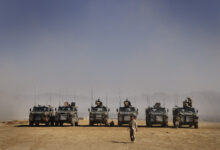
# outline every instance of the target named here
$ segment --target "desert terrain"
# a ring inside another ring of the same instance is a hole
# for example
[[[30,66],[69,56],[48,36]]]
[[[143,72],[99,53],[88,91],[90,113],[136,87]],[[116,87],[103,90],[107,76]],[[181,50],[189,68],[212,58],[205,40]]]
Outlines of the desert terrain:
[[[88,120],[80,120],[78,127],[73,127],[66,124],[62,127],[45,127],[44,125],[37,127],[29,127],[27,121],[6,121],[0,123],[0,150],[45,150],[68,149],[82,150],[86,149],[91,150],[124,150],[128,149],[153,150],[160,150],[164,149],[169,150],[174,150],[178,149],[183,150],[215,150],[220,149],[220,123],[209,123],[203,122],[199,124],[199,129],[189,128],[180,128],[176,129],[171,127],[165,128],[156,127],[148,128],[144,127],[144,121],[139,121],[138,123],[140,126],[136,135],[136,142],[132,144],[129,140],[129,131],[127,127],[108,127],[100,126],[88,127]],[[173,124],[169,123],[170,127]]]

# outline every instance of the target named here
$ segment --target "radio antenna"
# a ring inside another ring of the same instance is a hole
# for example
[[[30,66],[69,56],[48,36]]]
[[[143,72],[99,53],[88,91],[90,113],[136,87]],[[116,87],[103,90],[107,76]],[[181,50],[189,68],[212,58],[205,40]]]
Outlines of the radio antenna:
[[[34,106],[36,106],[36,86],[34,89]]]
[[[136,108],[136,99],[134,95],[134,105]]]
[[[106,92],[106,106],[108,109],[108,94]]]
[[[91,88],[91,108],[93,104],[93,88]]]
[[[119,93],[119,105],[121,108],[121,98],[120,93],[121,95],[120,91],[120,87],[118,93],[119,91],[118,95]]]
[[[165,98],[163,98],[163,104],[165,108]]]

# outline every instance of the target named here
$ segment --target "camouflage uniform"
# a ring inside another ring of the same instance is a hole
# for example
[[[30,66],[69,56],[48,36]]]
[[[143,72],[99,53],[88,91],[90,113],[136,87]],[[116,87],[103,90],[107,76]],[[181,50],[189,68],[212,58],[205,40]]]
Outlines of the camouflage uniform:
[[[135,119],[131,120],[131,121],[129,125],[130,131],[130,138],[133,143],[135,140],[135,135],[137,128],[137,123]]]

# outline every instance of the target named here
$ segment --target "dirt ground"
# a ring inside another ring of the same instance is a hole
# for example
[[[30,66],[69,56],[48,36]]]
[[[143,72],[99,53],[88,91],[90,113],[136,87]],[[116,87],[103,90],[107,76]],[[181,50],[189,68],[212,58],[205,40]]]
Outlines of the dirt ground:
[[[82,150],[86,149],[91,150],[121,150],[132,149],[155,150],[159,150],[163,149],[168,150],[190,150],[202,149],[215,150],[220,149],[220,123],[199,123],[199,129],[189,128],[182,128],[176,129],[171,127],[167,128],[156,127],[150,128],[146,128],[143,121],[138,122],[140,126],[136,135],[136,142],[132,144],[129,140],[129,131],[127,127],[103,127],[105,126],[89,127],[88,125],[88,121],[84,120],[80,120],[80,126],[76,127],[72,127],[67,124],[63,127],[47,127],[43,126],[35,127],[29,127],[27,121],[9,121],[0,123],[0,150],[44,150],[69,149]]]

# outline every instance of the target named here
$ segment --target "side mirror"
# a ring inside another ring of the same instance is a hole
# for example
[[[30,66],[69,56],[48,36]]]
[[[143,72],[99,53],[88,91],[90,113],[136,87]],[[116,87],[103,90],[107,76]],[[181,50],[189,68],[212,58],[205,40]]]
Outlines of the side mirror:
[[[90,111],[90,109],[88,108],[89,113]]]
[[[118,109],[115,110],[118,112]]]
[[[109,107],[108,109],[108,113],[110,111]]]
[[[31,109],[30,107],[30,111],[31,113]]]

